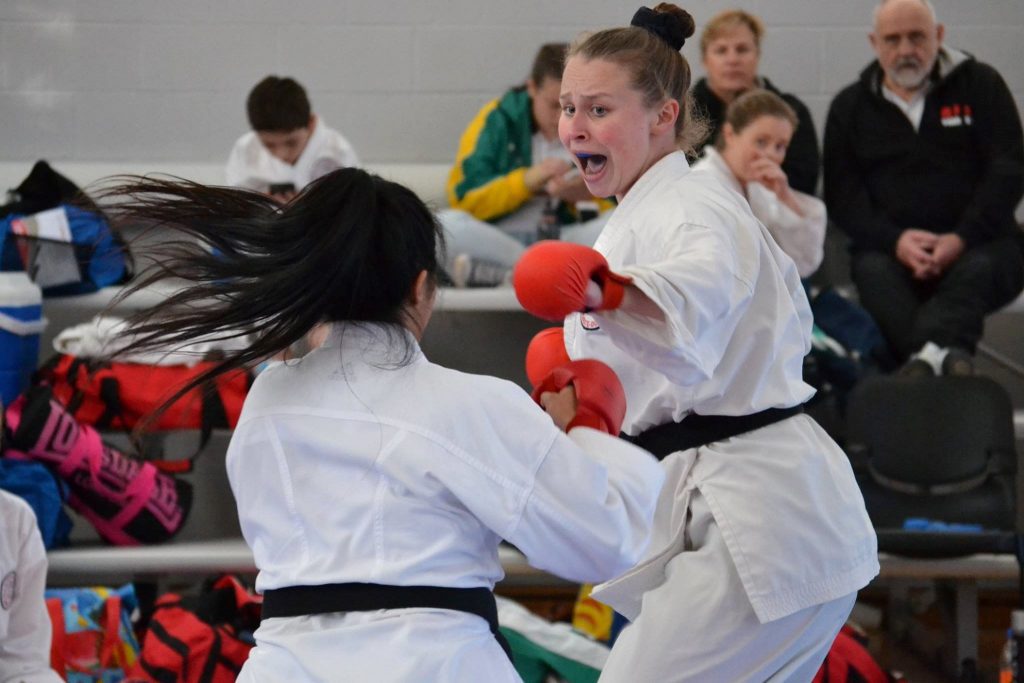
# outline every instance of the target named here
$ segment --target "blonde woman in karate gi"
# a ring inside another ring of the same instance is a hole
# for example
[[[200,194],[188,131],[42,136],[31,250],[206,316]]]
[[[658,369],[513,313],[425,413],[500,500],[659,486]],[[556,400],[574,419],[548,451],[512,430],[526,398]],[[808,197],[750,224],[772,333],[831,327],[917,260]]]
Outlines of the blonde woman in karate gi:
[[[742,197],[708,174],[691,173],[683,152],[695,127],[688,114],[689,67],[678,51],[694,30],[691,15],[671,4],[638,10],[631,27],[597,32],[580,38],[571,48],[562,81],[560,134],[594,196],[615,196],[620,203],[593,248],[552,242],[534,244],[517,264],[512,280],[524,308],[548,319],[564,320],[564,338],[569,355],[604,360],[621,377],[629,401],[623,431],[661,459],[667,478],[658,503],[651,546],[637,567],[596,588],[592,597],[607,603],[632,620],[614,645],[601,681],[810,681],[854,604],[856,592],[878,574],[877,542],[845,454],[800,407],[814,392],[801,378],[802,358],[810,349],[811,316],[796,268],[750,211]]]
[[[520,681],[498,635],[492,587],[504,576],[497,549],[502,538],[516,545],[534,566],[575,581],[607,580],[635,563],[645,547],[663,475],[654,457],[631,444],[579,423],[588,376],[577,375],[575,387],[541,395],[547,415],[516,385],[496,378],[466,374],[435,365],[425,358],[418,344],[431,316],[436,288],[439,229],[427,207],[408,189],[357,169],[341,169],[315,181],[284,207],[256,192],[140,178],[107,193],[121,220],[174,224],[187,235],[159,260],[162,269],[136,287],[167,277],[181,278],[185,287],[134,322],[141,345],[172,347],[195,338],[228,338],[255,331],[258,341],[226,358],[217,372],[249,365],[298,340],[313,325],[326,320],[331,329],[324,344],[299,360],[273,364],[256,378],[227,452],[227,467],[243,533],[258,566],[257,589],[264,594],[263,620],[239,681],[485,681]]]

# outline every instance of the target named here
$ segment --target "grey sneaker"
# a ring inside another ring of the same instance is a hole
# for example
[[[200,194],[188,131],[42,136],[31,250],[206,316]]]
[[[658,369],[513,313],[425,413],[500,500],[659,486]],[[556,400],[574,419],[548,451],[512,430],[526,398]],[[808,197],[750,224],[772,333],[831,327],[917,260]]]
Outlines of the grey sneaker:
[[[453,260],[450,276],[454,286],[458,288],[477,287],[491,287],[509,284],[512,270],[508,267],[493,261],[472,258],[469,254],[463,253],[456,256]]]

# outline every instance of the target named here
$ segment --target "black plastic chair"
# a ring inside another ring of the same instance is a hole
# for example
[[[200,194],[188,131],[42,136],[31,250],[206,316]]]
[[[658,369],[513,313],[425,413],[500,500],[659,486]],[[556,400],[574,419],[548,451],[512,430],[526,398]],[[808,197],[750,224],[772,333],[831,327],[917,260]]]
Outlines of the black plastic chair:
[[[892,376],[868,378],[852,390],[847,409],[847,450],[878,537],[880,553],[913,558],[959,558],[980,553],[1013,555],[1021,567],[1021,532],[1024,527],[1016,501],[1021,500],[1018,458],[1015,441],[1012,403],[1004,387],[986,376],[915,378]],[[973,668],[977,654],[977,584],[968,577],[955,580],[957,659],[963,671]],[[980,526],[978,531],[907,530],[903,523],[913,517],[940,524]],[[1024,574],[1018,572],[1020,584],[1024,589]]]
[[[847,416],[847,451],[856,472],[882,551],[921,557],[951,557],[981,552],[1014,553],[1016,546],[1016,480],[1017,464],[1012,405],[1008,394],[998,383],[986,377],[947,377],[925,378],[875,377],[864,381],[851,392]],[[904,531],[904,520],[915,517],[949,523],[982,525],[983,531],[974,533]]]

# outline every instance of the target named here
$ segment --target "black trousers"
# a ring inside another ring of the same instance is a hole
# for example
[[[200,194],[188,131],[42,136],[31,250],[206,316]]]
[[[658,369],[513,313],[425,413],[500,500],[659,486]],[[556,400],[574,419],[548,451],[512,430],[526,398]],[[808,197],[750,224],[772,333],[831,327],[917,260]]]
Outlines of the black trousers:
[[[1012,301],[1024,288],[1024,256],[1017,237],[1006,237],[970,248],[938,279],[922,282],[914,279],[910,271],[891,254],[876,252],[854,252],[851,263],[852,277],[858,291],[861,305],[875,318],[896,357],[902,362],[929,341],[944,347],[957,346],[973,353],[982,336],[985,316]]]

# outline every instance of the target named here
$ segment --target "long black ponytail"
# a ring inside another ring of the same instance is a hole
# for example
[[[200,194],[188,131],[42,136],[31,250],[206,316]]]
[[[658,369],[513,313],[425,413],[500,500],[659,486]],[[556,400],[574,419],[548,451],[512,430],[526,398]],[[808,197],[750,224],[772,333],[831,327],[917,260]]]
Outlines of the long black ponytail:
[[[441,230],[428,208],[409,189],[358,169],[344,168],[318,179],[283,207],[264,195],[247,190],[206,186],[183,180],[125,176],[111,179],[99,196],[115,227],[145,225],[147,231],[175,228],[179,237],[163,241],[151,250],[152,263],[121,296],[170,280],[174,292],[168,298],[128,319],[133,340],[127,351],[175,349],[201,338],[226,340],[252,334],[252,342],[244,349],[228,353],[217,365],[171,396],[161,410],[195,387],[233,369],[249,366],[293,344],[319,322],[360,321],[401,325],[407,323],[405,304],[418,274],[425,270],[436,287]]]

